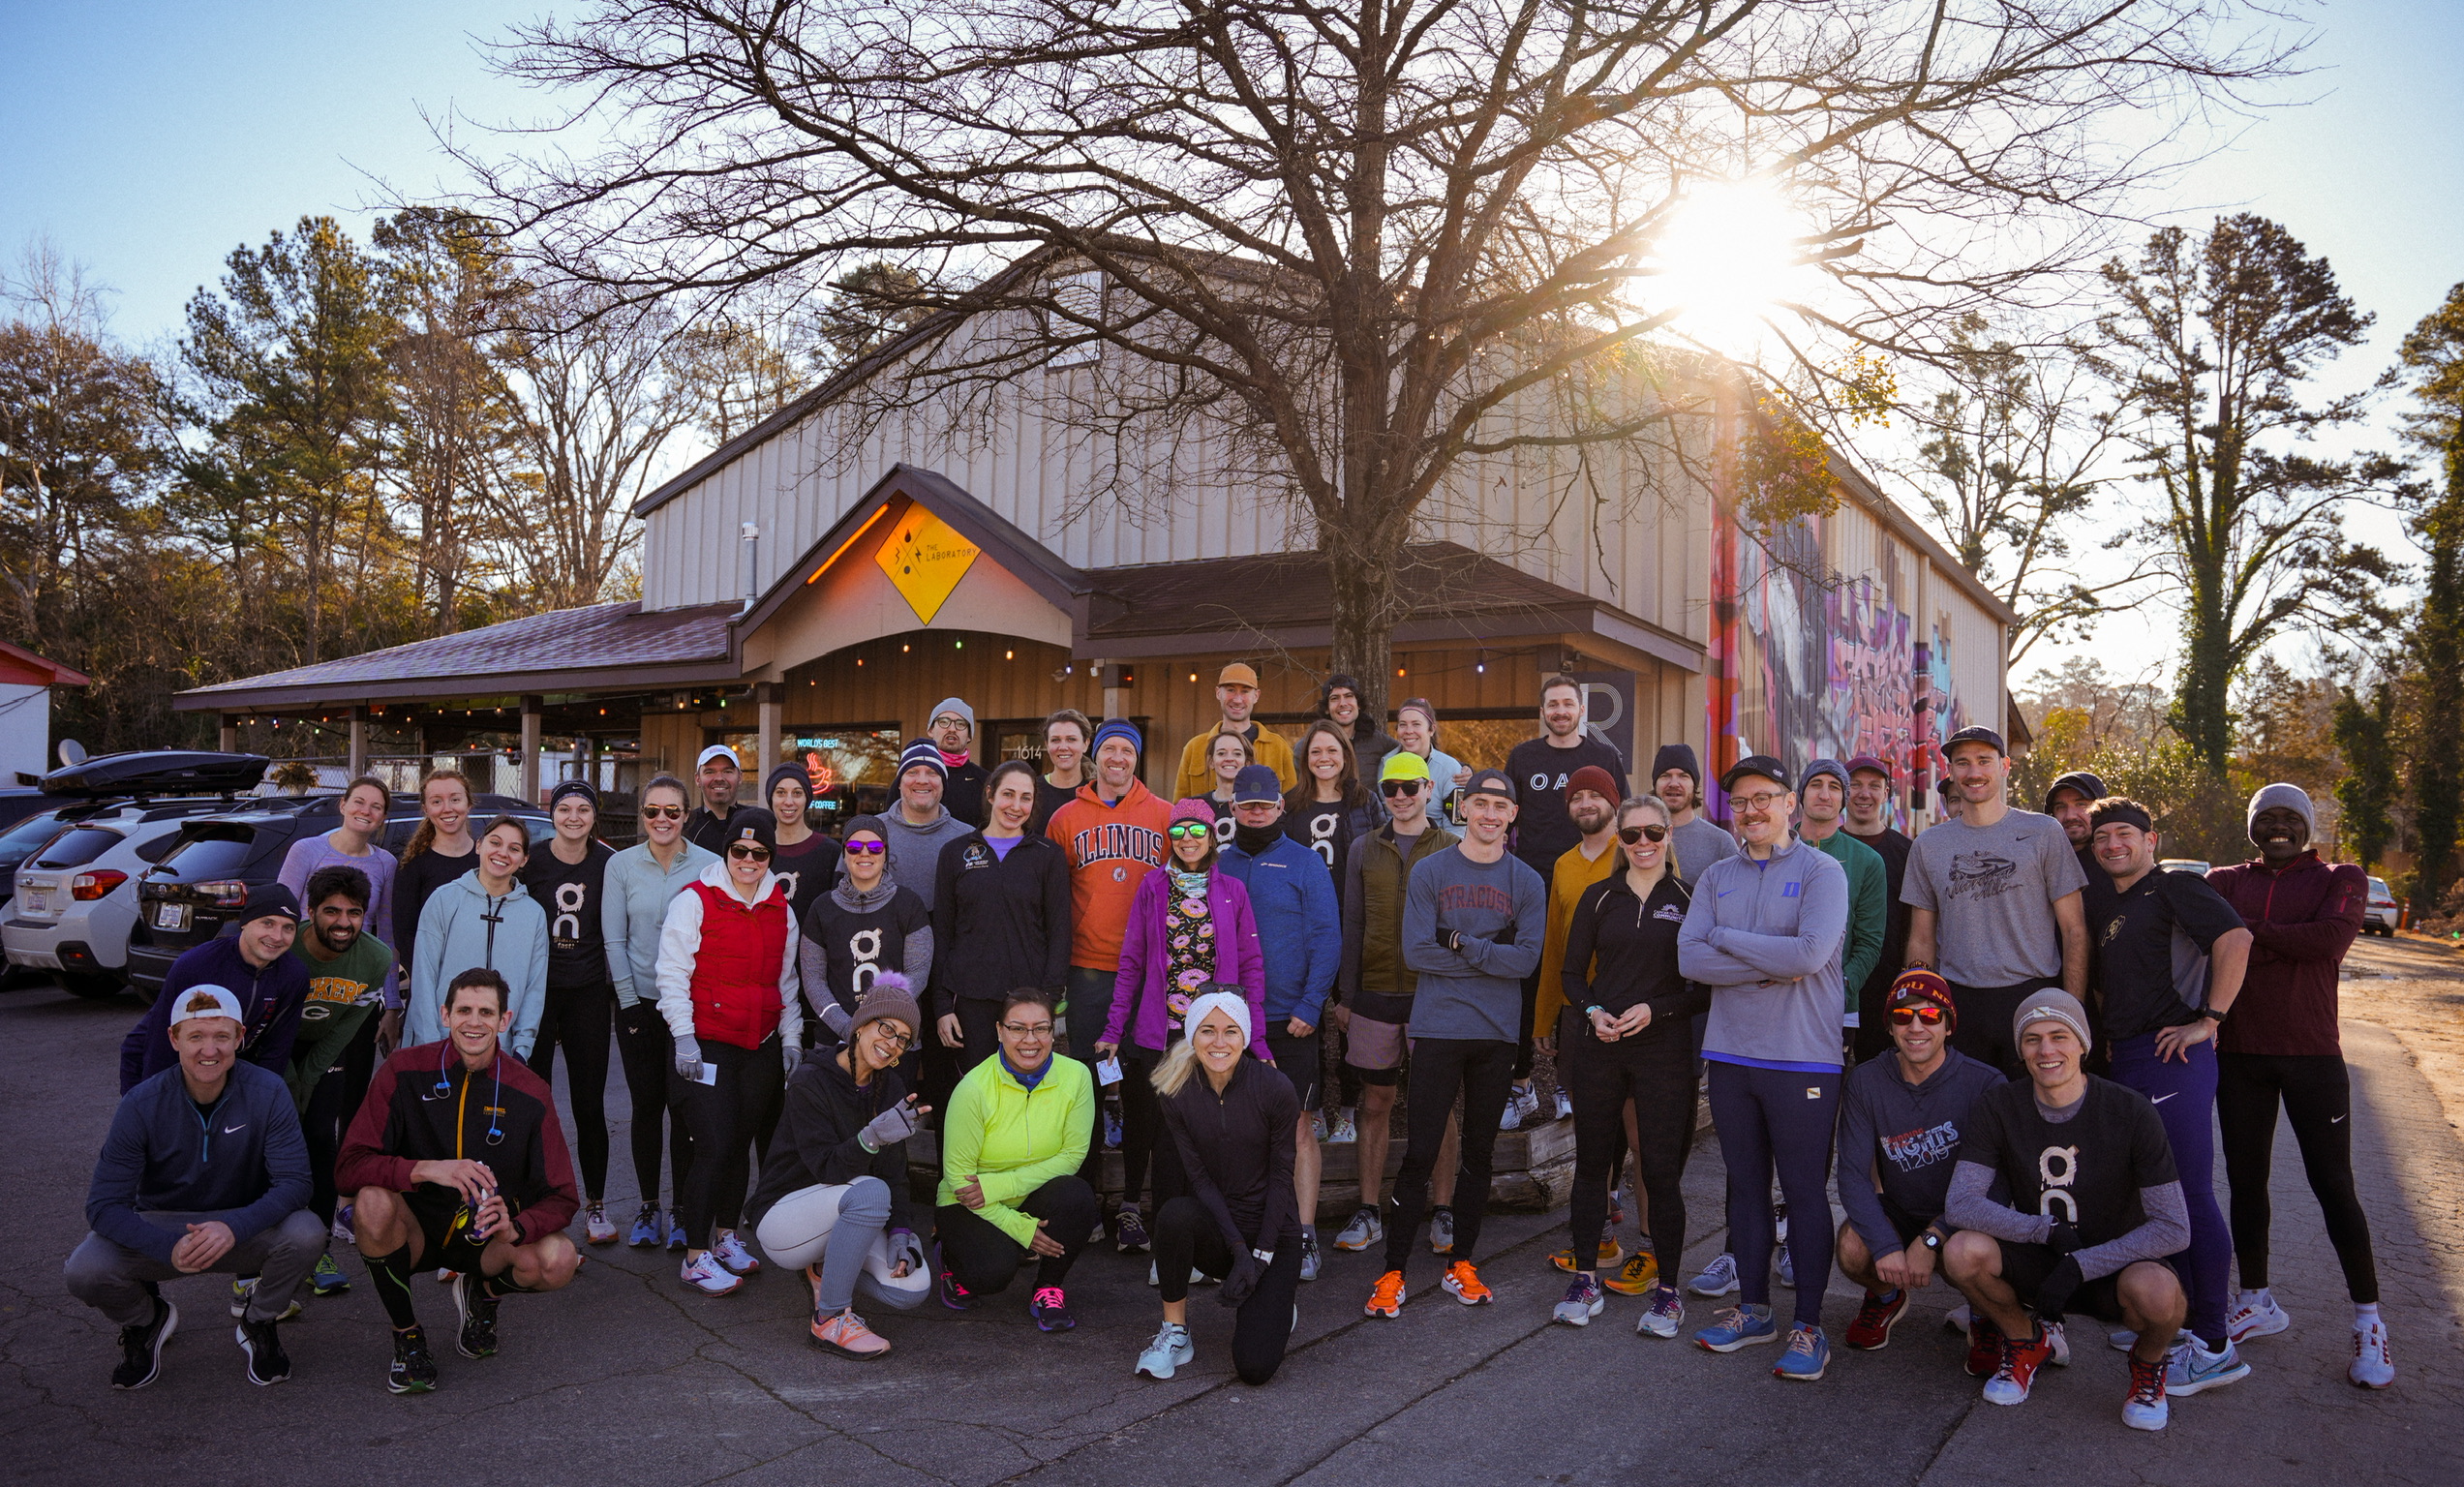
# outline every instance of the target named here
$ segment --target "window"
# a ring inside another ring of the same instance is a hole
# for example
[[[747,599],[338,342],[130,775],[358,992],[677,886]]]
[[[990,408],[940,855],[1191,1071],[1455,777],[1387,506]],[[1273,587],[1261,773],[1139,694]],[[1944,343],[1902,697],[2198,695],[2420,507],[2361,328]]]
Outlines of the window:
[[[123,839],[120,831],[95,825],[79,825],[61,832],[25,865],[34,868],[57,868],[80,866],[92,862]]]
[[[195,882],[236,876],[252,857],[257,835],[249,826],[218,824],[185,828],[175,845],[161,861],[160,871],[177,881]]]
[[[797,763],[804,765],[812,789],[811,825],[824,829],[850,816],[880,808],[892,792],[896,768],[904,741],[897,726],[875,723],[789,728],[781,734],[778,759],[761,767],[758,778],[749,768],[739,799],[745,804],[769,804],[761,790],[769,773],[776,764]],[[730,731],[714,736],[712,741],[731,746],[742,760],[757,758],[758,733]]]

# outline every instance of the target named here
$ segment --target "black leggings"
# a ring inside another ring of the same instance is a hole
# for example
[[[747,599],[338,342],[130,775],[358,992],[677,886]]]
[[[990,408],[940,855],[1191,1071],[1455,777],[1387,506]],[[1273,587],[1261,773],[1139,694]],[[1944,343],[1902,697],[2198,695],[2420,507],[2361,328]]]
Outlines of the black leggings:
[[[1031,1251],[995,1224],[960,1204],[943,1204],[935,1210],[942,1262],[968,1291],[985,1296],[1005,1290],[1030,1257],[1037,1260],[1036,1288],[1062,1287],[1073,1264],[1087,1242],[1102,1210],[1093,1189],[1074,1173],[1049,1179],[1014,1206],[1045,1222],[1045,1232],[1061,1241],[1063,1253],[1056,1257],[1033,1257]]]
[[[1242,1382],[1257,1386],[1269,1381],[1279,1369],[1293,1333],[1301,1257],[1297,1240],[1280,1244],[1253,1292],[1237,1307],[1232,1348],[1234,1370]],[[1218,1278],[1230,1275],[1234,1258],[1216,1220],[1199,1199],[1181,1195],[1161,1206],[1154,1231],[1154,1253],[1162,1300],[1180,1303],[1187,1299],[1191,1268]]]
[[[708,1249],[713,1229],[735,1229],[749,1184],[751,1148],[764,1131],[774,1126],[781,1100],[784,1076],[780,1040],[775,1031],[758,1048],[749,1049],[714,1040],[700,1043],[702,1060],[716,1068],[715,1083],[706,1086],[669,1071],[694,1141],[694,1157],[680,1186],[680,1203],[689,1250]]]
[[[1602,1044],[1569,1016],[1560,1045],[1560,1078],[1572,1105],[1576,1140],[1575,1173],[1569,1206],[1569,1229],[1576,1264],[1587,1268],[1598,1249],[1611,1186],[1625,1151],[1624,1108],[1628,1098],[1633,1102],[1640,1148],[1637,1155],[1654,1250],[1664,1267],[1676,1267],[1683,1254],[1687,1214],[1681,1182],[1693,1136],[1696,1093],[1687,1028],[1648,1029],[1641,1035]]]
[[[1164,1202],[1185,1192],[1175,1146],[1166,1134],[1160,1105],[1150,1077],[1164,1055],[1124,1042],[1117,1049],[1124,1075],[1121,1086],[1123,1132],[1122,1153],[1124,1180],[1119,1207],[1125,1211],[1137,1206],[1141,1193],[1147,1188],[1150,1160],[1153,1168],[1151,1211],[1159,1213]]]
[[[1406,1154],[1393,1187],[1392,1209],[1386,1223],[1384,1269],[1402,1271],[1417,1240],[1447,1119],[1458,1092],[1463,1101],[1458,1175],[1454,1195],[1455,1243],[1447,1263],[1474,1259],[1491,1187],[1493,1149],[1511,1084],[1515,1045],[1502,1041],[1424,1038],[1414,1039],[1404,1098],[1408,1110]]]
[[[2028,1078],[2019,1053],[2011,1025],[2023,998],[2046,986],[2059,984],[2057,979],[2052,982],[2039,980],[1992,988],[1952,985],[1960,1016],[1950,1043],[1958,1051],[1998,1069],[2008,1080],[2023,1081]],[[2105,1047],[2100,1039],[2097,1048],[2100,1053]]]
[[[2367,1219],[2358,1198],[2351,1158],[2350,1083],[2347,1066],[2339,1055],[2276,1055],[2219,1053],[2217,1107],[2230,1196],[2230,1224],[2242,1288],[2255,1290],[2268,1286],[2270,1205],[2268,1191],[2279,1101],[2293,1127],[2308,1182],[2323,1211],[2327,1231],[2337,1253],[2353,1302],[2375,1305],[2379,1290]]]
[[[641,1201],[656,1206],[660,1193],[662,1127],[666,1132],[677,1195],[680,1204],[690,1153],[690,1133],[680,1109],[670,1117],[673,1047],[668,1027],[654,1001],[645,999],[614,1011],[616,1038],[631,1107],[629,1139]]]
[[[310,1209],[330,1227],[340,1201],[333,1178],[342,1140],[364,1097],[372,1077],[381,1011],[370,1011],[334,1067],[321,1074],[300,1119],[311,1168],[312,1194]]]
[[[605,1104],[614,1007],[613,987],[604,983],[576,987],[548,986],[529,1066],[552,1090],[554,1061],[560,1041],[565,1047],[576,1151],[585,1197],[593,1204],[603,1199],[609,1158],[609,1137]]]

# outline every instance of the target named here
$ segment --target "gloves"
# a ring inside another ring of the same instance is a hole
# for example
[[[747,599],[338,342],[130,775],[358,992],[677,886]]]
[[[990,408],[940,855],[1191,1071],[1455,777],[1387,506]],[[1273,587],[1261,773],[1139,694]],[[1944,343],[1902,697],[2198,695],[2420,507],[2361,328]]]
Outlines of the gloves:
[[[924,1247],[918,1236],[911,1229],[900,1229],[890,1231],[889,1242],[890,1260],[894,1268],[902,1260],[907,1262],[909,1275],[925,1274],[926,1259]]]
[[[782,1041],[782,1058],[785,1076],[792,1077],[800,1067],[805,1052],[799,1045]]]
[[[689,1035],[674,1038],[674,1068],[679,1076],[688,1081],[697,1081],[702,1061],[697,1039]]]
[[[1238,1308],[1253,1294],[1262,1277],[1262,1267],[1253,1253],[1244,1249],[1236,1255],[1230,1272],[1223,1280],[1219,1289],[1218,1303],[1229,1308]]]
[[[876,1153],[888,1146],[902,1141],[916,1132],[917,1126],[911,1103],[903,1101],[883,1110],[858,1132],[858,1141],[867,1152]]]
[[[819,1012],[820,1020],[837,1042],[843,1045],[847,1042],[851,1023],[851,1013],[834,997],[826,998]]]
[[[2051,1224],[2047,1243],[2057,1255],[2068,1256],[2083,1247],[2083,1241],[2075,1227],[2070,1223],[2056,1220]]]
[[[2072,1296],[2084,1283],[2084,1276],[2080,1265],[2074,1257],[2066,1255],[2037,1288],[2034,1310],[2040,1319],[2047,1321],[2060,1321]]]

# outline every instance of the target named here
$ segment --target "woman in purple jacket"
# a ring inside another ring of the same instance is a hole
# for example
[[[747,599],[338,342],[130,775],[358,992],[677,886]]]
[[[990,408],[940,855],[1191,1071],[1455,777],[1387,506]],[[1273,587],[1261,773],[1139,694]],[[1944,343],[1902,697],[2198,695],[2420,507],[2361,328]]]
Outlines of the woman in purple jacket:
[[[1165,1051],[1183,1037],[1186,1014],[1194,1001],[1214,986],[1238,986],[1251,1008],[1252,1053],[1262,1062],[1273,1062],[1264,1039],[1262,960],[1251,904],[1243,884],[1217,869],[1213,806],[1202,799],[1184,799],[1175,804],[1168,830],[1170,856],[1162,870],[1149,872],[1139,886],[1129,914],[1110,1014],[1095,1049],[1100,1057],[1121,1055],[1124,1184],[1116,1229],[1118,1248],[1125,1253],[1143,1252],[1150,1242],[1138,1206],[1150,1157],[1156,1157],[1155,1199],[1158,1204],[1181,1192],[1179,1168],[1168,1143],[1158,1150],[1164,1128],[1151,1077]]]

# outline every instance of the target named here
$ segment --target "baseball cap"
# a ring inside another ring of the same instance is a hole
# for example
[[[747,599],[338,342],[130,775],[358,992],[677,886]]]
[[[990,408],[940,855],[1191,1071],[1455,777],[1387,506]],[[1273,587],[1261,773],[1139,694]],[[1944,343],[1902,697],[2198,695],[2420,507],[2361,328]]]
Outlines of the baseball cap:
[[[1426,761],[1420,756],[1407,749],[1398,747],[1389,751],[1381,764],[1379,776],[1382,783],[1390,780],[1428,780],[1432,777]]]
[[[705,747],[697,756],[695,767],[696,772],[714,760],[722,760],[741,769],[741,765],[733,748],[726,744],[715,744]]]
[[[1504,771],[1493,768],[1485,768],[1474,772],[1464,791],[1465,796],[1484,794],[1500,797],[1509,802],[1516,802],[1518,797],[1511,779]]]
[[[1982,725],[1970,725],[1955,732],[1943,743],[1942,751],[1945,758],[1962,744],[1980,743],[1992,747],[1996,753],[2007,757],[2008,750],[2002,736],[1995,731]]]
[[[1785,767],[1774,756],[1755,754],[1741,759],[1722,774],[1719,783],[1722,790],[1733,792],[1739,779],[1757,775],[1771,779],[1784,791],[1793,788]]]
[[[175,1029],[183,1021],[197,1018],[227,1017],[245,1024],[245,1015],[234,993],[225,987],[214,985],[197,985],[180,992],[167,1025]]]
[[[1280,778],[1271,767],[1254,764],[1243,767],[1234,778],[1232,800],[1235,804],[1279,801],[1283,795]]]
[[[1256,689],[1260,684],[1258,675],[1252,667],[1245,663],[1233,662],[1223,667],[1218,676],[1217,685],[1240,684]]]

